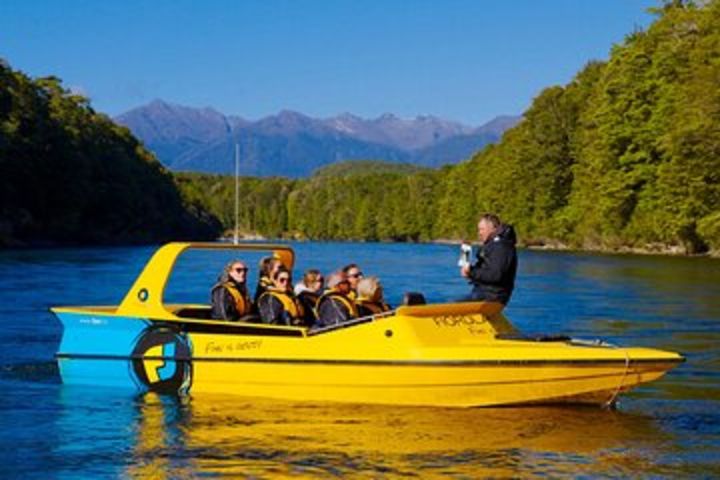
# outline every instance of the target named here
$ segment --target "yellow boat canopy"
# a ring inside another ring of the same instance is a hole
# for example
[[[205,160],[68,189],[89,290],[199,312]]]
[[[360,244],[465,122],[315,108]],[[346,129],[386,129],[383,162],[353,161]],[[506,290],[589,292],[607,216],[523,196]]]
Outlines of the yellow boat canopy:
[[[173,242],[160,247],[149,261],[128,292],[117,310],[116,314],[134,316],[140,315],[149,318],[162,318],[166,316],[167,312],[163,304],[164,291],[171,273],[180,254],[189,249],[208,250],[223,250],[264,251],[271,252],[277,258],[289,269],[293,268],[295,256],[291,247],[287,245],[254,243],[248,244],[216,243],[184,242]]]

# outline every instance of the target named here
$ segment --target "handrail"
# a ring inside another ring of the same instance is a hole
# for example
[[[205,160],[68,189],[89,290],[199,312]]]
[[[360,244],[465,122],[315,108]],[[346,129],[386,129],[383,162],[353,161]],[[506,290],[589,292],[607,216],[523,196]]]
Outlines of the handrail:
[[[289,245],[256,243],[242,244],[199,242],[173,242],[160,247],[147,263],[119,306],[117,311],[118,315],[135,315],[150,318],[160,318],[167,317],[168,312],[163,303],[163,296],[169,277],[180,254],[189,249],[206,250],[271,251],[290,271],[294,264],[295,253]]]

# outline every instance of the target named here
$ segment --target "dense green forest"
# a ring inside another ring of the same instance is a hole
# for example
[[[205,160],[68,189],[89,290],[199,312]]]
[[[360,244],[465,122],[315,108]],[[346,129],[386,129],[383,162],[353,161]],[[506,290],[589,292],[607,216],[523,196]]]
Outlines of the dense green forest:
[[[500,144],[485,150],[453,173],[456,185],[471,184],[475,194],[473,210],[495,210],[515,224],[526,242],[559,242],[586,248],[648,247],[653,245],[680,246],[690,253],[720,248],[720,0],[697,7],[689,2],[670,2],[656,12],[659,18],[646,31],[629,34],[623,43],[614,47],[607,63],[590,63],[566,86],[545,89],[534,101],[518,127],[507,133]],[[452,224],[466,224],[473,219],[447,211],[453,218]]]
[[[720,1],[714,0],[698,6],[691,2],[671,1],[656,10],[657,20],[645,31],[635,31],[613,49],[607,62],[591,61],[568,85],[546,88],[534,100],[520,124],[506,133],[500,143],[486,148],[466,162],[439,170],[405,171],[382,170],[369,165],[335,167],[337,175],[318,174],[307,180],[245,180],[245,185],[254,185],[244,210],[242,228],[269,236],[284,232],[296,237],[331,239],[368,239],[425,240],[443,238],[474,238],[475,222],[480,212],[493,211],[516,226],[523,243],[609,250],[627,248],[666,250],[672,248],[691,253],[720,249]],[[198,198],[230,226],[231,200]],[[197,177],[193,181],[230,196],[230,179]]]
[[[374,161],[359,161],[334,164],[316,171],[310,179],[296,180],[281,178],[260,178],[243,177],[239,179],[239,207],[238,222],[239,230],[245,234],[273,237],[286,236],[305,239],[412,240],[432,240],[433,214],[425,208],[431,208],[440,171],[421,168],[405,164],[397,164]],[[234,226],[234,202],[235,182],[234,177],[191,173],[178,173],[175,178],[186,198],[203,205],[222,221],[228,231]]]
[[[172,177],[142,145],[124,128],[105,116],[94,112],[86,99],[65,89],[56,77],[32,79],[0,60],[0,246],[81,243],[131,243],[183,238],[207,239],[216,237],[221,225],[199,205],[183,198]]]
[[[374,162],[354,162],[326,167],[307,179],[241,178],[239,224],[242,233],[274,237],[374,240],[424,240],[474,238],[478,214],[491,210],[516,227],[523,244],[609,250],[632,248],[663,251],[673,249],[690,253],[720,250],[720,0],[699,3],[671,1],[656,10],[657,20],[645,31],[635,31],[613,48],[607,62],[591,61],[567,85],[549,87],[538,94],[517,126],[506,132],[501,142],[486,148],[464,163],[435,170]],[[4,65],[0,66],[0,193],[1,197],[0,240],[32,238],[63,240],[104,241],[111,238],[146,239],[212,236],[217,230],[216,217],[227,231],[234,225],[234,180],[229,177],[194,174],[169,175],[126,130],[92,111],[85,99],[65,91],[54,77],[32,80]]]

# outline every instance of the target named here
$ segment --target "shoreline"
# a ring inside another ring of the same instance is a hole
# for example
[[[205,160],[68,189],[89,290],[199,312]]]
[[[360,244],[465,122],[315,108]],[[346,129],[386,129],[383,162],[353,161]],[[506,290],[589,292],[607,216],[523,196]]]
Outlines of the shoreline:
[[[613,248],[605,247],[574,247],[558,242],[519,244],[517,248],[534,251],[565,252],[612,255],[632,255],[655,256],[689,258],[703,258],[720,259],[720,251],[712,251],[695,254],[688,254],[682,247],[676,246],[653,244],[647,247],[636,247],[622,246]],[[50,241],[12,242],[4,245],[0,244],[0,251],[70,248],[134,247],[160,245],[167,243],[161,239],[154,241],[129,241],[89,243],[85,242],[54,242]],[[341,239],[325,240],[312,239],[291,235],[272,238],[257,234],[246,234],[239,235],[239,240],[245,242],[262,242],[285,241],[308,242],[385,243],[426,244],[457,246],[467,240],[447,238],[419,241],[383,240],[374,241]],[[234,239],[232,235],[218,237],[214,241],[231,243]],[[195,240],[180,239],[168,241],[212,241],[214,240]],[[475,239],[467,243],[477,246],[479,242]]]
[[[636,247],[622,246],[614,248],[604,247],[573,247],[560,242],[550,242],[546,243],[539,243],[519,244],[517,248],[536,251],[565,252],[588,253],[615,255],[637,255],[694,258],[720,258],[720,251],[710,251],[703,253],[691,254],[679,246],[655,244],[645,247]],[[286,237],[271,238],[256,234],[240,234],[239,241],[286,241],[309,242],[324,242],[329,241],[336,242],[359,243],[394,243],[452,245],[458,246],[462,243],[469,243],[475,246],[479,243],[475,239],[469,242],[464,239],[441,238],[423,241],[378,240],[376,241],[344,239],[324,240],[311,239],[290,235]],[[219,237],[219,241],[232,241],[232,236],[228,237]]]

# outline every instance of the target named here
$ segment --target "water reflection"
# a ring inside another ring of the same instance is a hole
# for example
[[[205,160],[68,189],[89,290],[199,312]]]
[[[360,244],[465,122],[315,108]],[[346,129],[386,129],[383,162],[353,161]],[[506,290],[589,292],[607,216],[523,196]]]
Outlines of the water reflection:
[[[152,393],[136,396],[135,405],[135,420],[131,428],[134,438],[131,460],[124,476],[141,479],[150,478],[156,479],[169,478],[191,478],[195,469],[193,452],[187,452],[185,437],[185,422],[189,417],[186,413],[185,398],[165,396]]]
[[[648,452],[662,453],[663,445],[672,445],[674,439],[647,416],[583,408],[471,409],[399,408],[358,405],[284,403],[257,399],[203,396],[181,399],[148,394],[136,399],[131,431],[134,439],[124,476],[135,478],[172,478],[192,476],[193,472],[247,477],[371,475],[424,477],[428,475],[471,477],[485,476],[502,477],[536,475],[565,476],[597,472],[613,472],[619,475],[632,475],[640,465],[645,473],[662,473],[663,465],[655,465]]]
[[[689,360],[665,377],[621,397],[619,412],[577,408],[544,408],[460,410],[278,403],[258,399],[198,397],[182,400],[150,394],[138,397],[118,390],[60,386],[53,358],[61,332],[59,323],[46,311],[50,304],[118,303],[154,249],[150,248],[0,251],[0,395],[3,433],[0,437],[0,477],[50,478],[179,478],[223,475],[260,478],[284,476],[328,477],[332,476],[450,478],[558,476],[720,477],[720,463],[716,460],[720,445],[720,350],[720,261],[706,259],[618,256],[523,251],[516,294],[507,313],[523,331],[545,331],[589,338],[602,338],[625,345],[646,345],[682,352]],[[379,274],[387,286],[389,299],[396,304],[404,291],[421,289],[431,301],[458,298],[469,288],[457,275],[455,247],[438,245],[295,243],[298,259],[296,277],[305,268],[335,269],[352,257],[366,273]],[[201,255],[186,262],[167,295],[206,301],[209,286],[221,264],[211,264]],[[196,267],[209,267],[207,278],[198,277]]]

